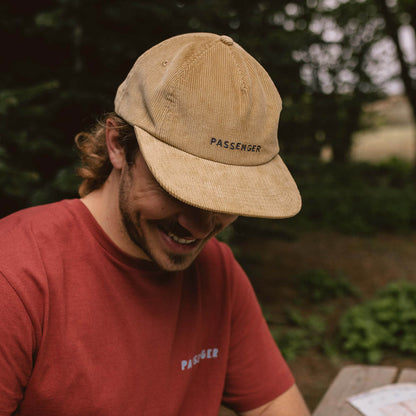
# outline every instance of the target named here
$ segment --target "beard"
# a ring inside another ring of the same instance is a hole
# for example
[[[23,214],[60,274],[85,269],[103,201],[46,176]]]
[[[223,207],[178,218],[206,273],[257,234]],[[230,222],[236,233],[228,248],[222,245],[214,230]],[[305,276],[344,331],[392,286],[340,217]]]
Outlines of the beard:
[[[129,207],[129,202],[128,197],[130,188],[129,183],[131,178],[129,172],[127,172],[128,179],[127,177],[122,177],[119,190],[119,208],[123,225],[126,232],[131,241],[145,253],[149,260],[158,266],[161,270],[172,271],[171,269],[166,267],[157,260],[148,244],[141,224],[142,220],[139,212],[132,213]],[[146,223],[148,229],[160,230],[165,233],[169,230],[174,230],[180,235],[189,235],[189,232],[182,227],[175,221],[171,219],[164,220],[147,220]],[[188,264],[187,258],[183,255],[171,253],[165,253],[174,269],[177,270],[186,268]],[[181,229],[181,234],[178,233]]]
[[[195,240],[195,244],[194,249],[184,253],[171,251],[166,244],[166,239],[170,238],[178,245],[178,238],[193,240],[194,238],[191,232],[180,224],[177,219],[178,211],[170,209],[167,210],[170,216],[158,219],[144,217],[137,206],[141,206],[131,197],[133,177],[132,172],[129,167],[122,172],[119,185],[119,210],[123,231],[133,244],[151,261],[158,266],[161,270],[170,271],[176,271],[183,270],[190,266],[207,242],[224,227],[219,221],[211,224],[212,228],[209,234],[199,240]],[[156,203],[155,207],[157,212],[164,212],[160,209],[164,199],[169,207],[169,200],[160,198],[160,202]],[[145,212],[149,212],[149,205],[147,207]],[[177,237],[172,238],[172,235]]]
[[[153,255],[150,249],[144,236],[138,231],[143,229],[140,225],[140,214],[137,214],[135,222],[127,209],[126,210],[124,205],[120,204],[120,210],[123,224],[126,231],[131,241],[136,245],[146,254],[148,258],[160,268],[166,271],[171,271],[164,267],[157,260]],[[184,261],[184,257],[180,255],[176,255],[168,252],[169,261],[176,266],[180,266]],[[156,224],[153,225],[156,227]]]

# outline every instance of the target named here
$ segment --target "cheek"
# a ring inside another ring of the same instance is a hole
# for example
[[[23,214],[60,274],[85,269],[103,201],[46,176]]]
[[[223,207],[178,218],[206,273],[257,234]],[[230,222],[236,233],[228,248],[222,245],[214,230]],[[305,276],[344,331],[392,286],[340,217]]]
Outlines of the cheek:
[[[126,178],[126,179],[121,182],[120,191],[120,199],[124,202],[124,206],[129,210],[131,215],[139,216],[141,218],[151,220],[156,220],[173,214],[173,208],[169,197],[152,186],[140,186],[141,184],[133,185],[131,181]]]
[[[152,220],[158,220],[173,217],[177,214],[178,210],[177,205],[173,203],[171,199],[160,193],[147,193],[144,195],[135,198],[133,203],[136,210],[140,212],[140,216],[145,219]]]

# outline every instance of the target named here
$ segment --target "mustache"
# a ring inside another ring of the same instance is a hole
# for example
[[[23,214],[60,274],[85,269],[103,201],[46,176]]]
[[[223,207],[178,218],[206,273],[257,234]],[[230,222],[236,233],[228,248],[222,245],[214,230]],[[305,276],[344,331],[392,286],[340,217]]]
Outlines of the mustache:
[[[166,234],[171,233],[181,238],[194,238],[191,232],[178,223],[175,219],[168,219],[164,220],[152,221],[158,228],[162,229]],[[209,236],[212,236],[218,233],[222,228],[220,224],[214,224],[212,231]]]
[[[177,221],[169,219],[170,220],[155,221],[156,225],[160,228],[166,233],[172,233],[177,236],[181,238],[191,238],[193,237],[191,233],[185,228],[178,223]]]

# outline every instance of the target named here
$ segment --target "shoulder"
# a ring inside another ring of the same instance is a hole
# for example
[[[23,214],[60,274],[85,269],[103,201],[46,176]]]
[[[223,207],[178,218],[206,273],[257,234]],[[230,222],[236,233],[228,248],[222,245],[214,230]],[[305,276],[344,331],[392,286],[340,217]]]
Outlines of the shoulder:
[[[28,226],[36,223],[45,224],[55,220],[56,216],[61,216],[68,213],[70,209],[74,207],[78,204],[79,200],[63,200],[58,202],[26,208],[18,211],[0,219],[0,229],[2,232],[9,227],[22,226]]]
[[[44,241],[56,241],[58,235],[65,235],[65,231],[75,227],[73,225],[78,204],[79,200],[65,200],[60,202],[25,209],[12,214],[0,220],[0,251],[2,255],[0,258],[0,271],[6,272],[8,268],[15,270],[24,266],[23,264],[31,265],[38,256],[38,248]]]
[[[33,322],[40,328],[45,304],[49,288],[48,278],[57,270],[56,266],[61,262],[60,255],[67,246],[71,229],[77,229],[74,224],[78,216],[77,211],[83,209],[80,200],[65,200],[57,203],[23,209],[0,220],[0,276],[14,291],[23,303]]]
[[[1,235],[0,244],[6,244],[10,242],[9,237],[13,242],[17,237],[20,239],[26,235],[50,230],[52,231],[56,228],[71,223],[80,200],[64,200],[59,202],[38,206],[27,208],[0,219],[0,233]]]

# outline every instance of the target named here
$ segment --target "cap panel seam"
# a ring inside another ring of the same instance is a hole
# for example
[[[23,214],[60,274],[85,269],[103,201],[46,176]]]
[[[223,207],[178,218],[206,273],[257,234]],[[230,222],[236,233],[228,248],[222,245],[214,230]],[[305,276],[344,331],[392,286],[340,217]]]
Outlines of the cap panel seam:
[[[236,66],[238,72],[240,76],[240,78],[243,88],[243,89],[246,93],[248,90],[247,83],[245,79],[244,75],[240,67],[240,65],[237,59],[236,58],[237,53],[235,50],[231,50],[230,53],[231,56]]]
[[[166,95],[166,99],[167,103],[164,116],[160,121],[160,126],[158,130],[158,135],[163,136],[162,132],[165,128],[165,123],[170,122],[170,117],[173,112],[172,107],[176,102],[176,96],[174,90],[177,88],[179,80],[183,79],[184,74],[189,71],[194,64],[199,59],[210,50],[219,43],[221,43],[220,38],[211,40],[205,44],[201,51],[193,55],[187,64],[182,67],[172,78],[171,83],[169,90]]]
[[[212,49],[216,44],[221,43],[219,39],[214,39],[213,41],[207,42],[203,49],[193,56],[191,58],[187,64],[182,67],[180,71],[173,77],[172,82],[177,82],[177,79],[182,77],[185,71],[189,71],[189,70],[193,65],[197,59],[199,59],[202,55],[206,54],[208,50]]]
[[[126,94],[127,90],[126,86],[129,84],[131,77],[132,79],[135,75],[135,67],[139,66],[145,57],[146,57],[150,54],[153,54],[155,50],[161,49],[165,46],[172,42],[172,38],[170,38],[163,41],[158,44],[147,50],[137,59],[136,60],[132,68],[127,75],[127,76],[122,84],[123,88],[121,91],[121,95],[118,101],[121,102],[124,98]]]
[[[171,195],[188,204],[209,210],[270,218],[285,218],[294,215],[301,208],[301,198],[293,178],[279,155],[277,131],[282,104],[280,95],[268,73],[255,58],[229,37],[206,33],[191,33],[177,36],[160,43],[147,51],[138,59],[125,80],[117,101],[121,114],[125,114],[135,126],[135,133],[145,160],[156,179]],[[202,189],[195,194],[195,182]]]

